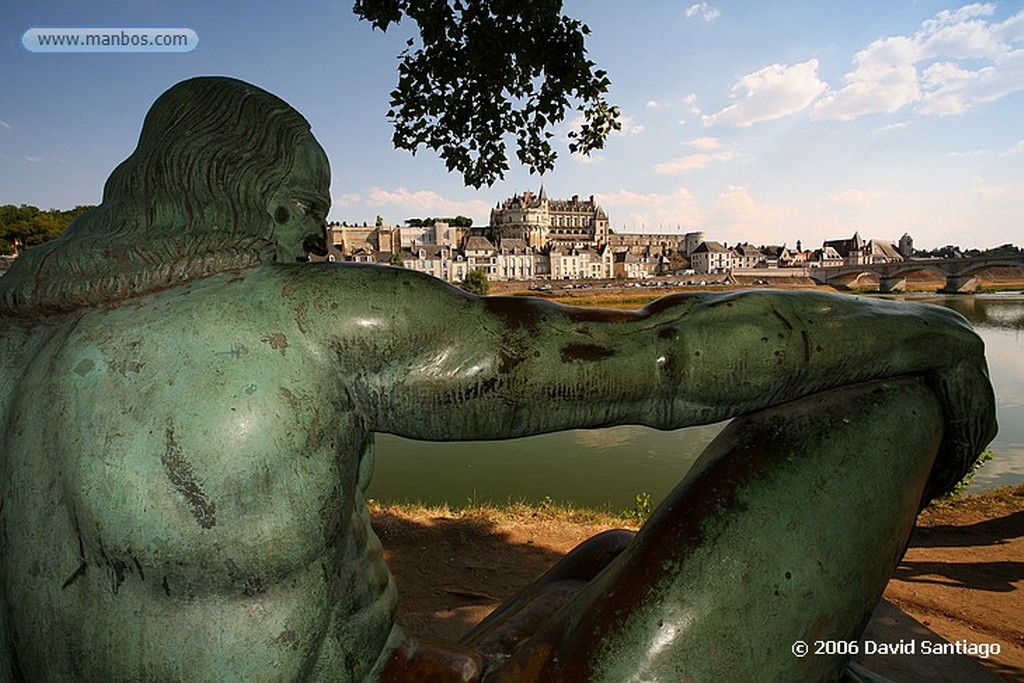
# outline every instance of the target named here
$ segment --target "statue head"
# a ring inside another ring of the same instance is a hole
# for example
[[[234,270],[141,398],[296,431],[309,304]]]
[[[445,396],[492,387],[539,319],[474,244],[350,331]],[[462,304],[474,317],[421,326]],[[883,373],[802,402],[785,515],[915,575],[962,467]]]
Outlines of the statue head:
[[[112,172],[104,188],[102,203],[76,220],[60,238],[25,252],[0,282],[0,310],[29,313],[58,311],[119,300],[225,272],[277,261],[300,261],[323,236],[324,221],[329,205],[329,167],[326,156],[310,131],[309,123],[285,101],[251,84],[224,77],[198,77],[176,84],[157,99],[147,114],[136,150]]]

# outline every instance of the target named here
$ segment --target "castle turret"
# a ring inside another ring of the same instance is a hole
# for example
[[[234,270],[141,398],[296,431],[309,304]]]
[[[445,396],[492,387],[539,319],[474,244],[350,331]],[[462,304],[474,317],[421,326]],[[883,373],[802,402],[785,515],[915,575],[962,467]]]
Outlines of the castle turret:
[[[913,257],[914,253],[914,247],[913,238],[908,233],[904,233],[900,240],[899,239],[898,250],[903,257],[908,259]]]

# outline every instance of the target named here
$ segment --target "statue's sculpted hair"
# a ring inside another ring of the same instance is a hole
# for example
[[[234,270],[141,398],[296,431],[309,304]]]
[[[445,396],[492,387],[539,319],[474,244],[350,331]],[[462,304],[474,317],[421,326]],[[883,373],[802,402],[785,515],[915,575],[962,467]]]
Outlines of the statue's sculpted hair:
[[[251,84],[224,77],[198,77],[176,84],[156,100],[146,117],[136,150],[112,172],[105,186],[102,203],[74,221],[60,238],[25,251],[0,281],[0,311],[31,314],[56,312],[116,301],[217,274],[274,261],[276,249],[273,220],[266,203],[291,170],[297,149],[311,135],[309,123],[285,101]]]

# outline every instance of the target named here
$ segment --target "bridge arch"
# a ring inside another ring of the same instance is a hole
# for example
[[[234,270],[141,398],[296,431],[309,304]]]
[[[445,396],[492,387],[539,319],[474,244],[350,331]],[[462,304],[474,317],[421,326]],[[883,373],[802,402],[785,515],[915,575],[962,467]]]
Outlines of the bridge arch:
[[[865,274],[871,274],[879,279],[879,289],[884,292],[905,290],[907,277],[910,273],[930,271],[945,277],[946,281],[944,291],[954,292],[961,291],[973,291],[977,285],[977,275],[980,271],[1000,267],[1024,267],[1024,255],[1007,255],[1009,256],[927,260],[911,260],[893,263],[879,264],[854,264],[811,269],[810,276],[820,283],[836,285],[840,279],[845,279],[851,276],[858,278]]]

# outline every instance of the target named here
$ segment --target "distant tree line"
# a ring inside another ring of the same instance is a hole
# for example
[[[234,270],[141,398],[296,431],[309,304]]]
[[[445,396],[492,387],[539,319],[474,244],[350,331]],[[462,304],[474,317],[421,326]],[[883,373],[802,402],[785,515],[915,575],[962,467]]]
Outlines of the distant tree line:
[[[914,250],[915,258],[991,258],[1018,256],[1024,254],[1023,248],[1008,243],[997,247],[981,250],[974,248],[965,250],[955,245],[947,245],[943,247],[929,250]]]
[[[0,205],[0,253],[9,254],[16,253],[24,249],[59,237],[72,221],[93,207],[86,205],[77,206],[73,209],[67,210],[54,209],[42,210],[37,207],[23,204],[19,206],[9,205]]]
[[[472,227],[473,219],[465,216],[460,215],[453,218],[449,217],[444,217],[410,218],[405,221],[405,224],[410,227],[431,227],[440,221],[449,224],[450,226],[468,228]]]

